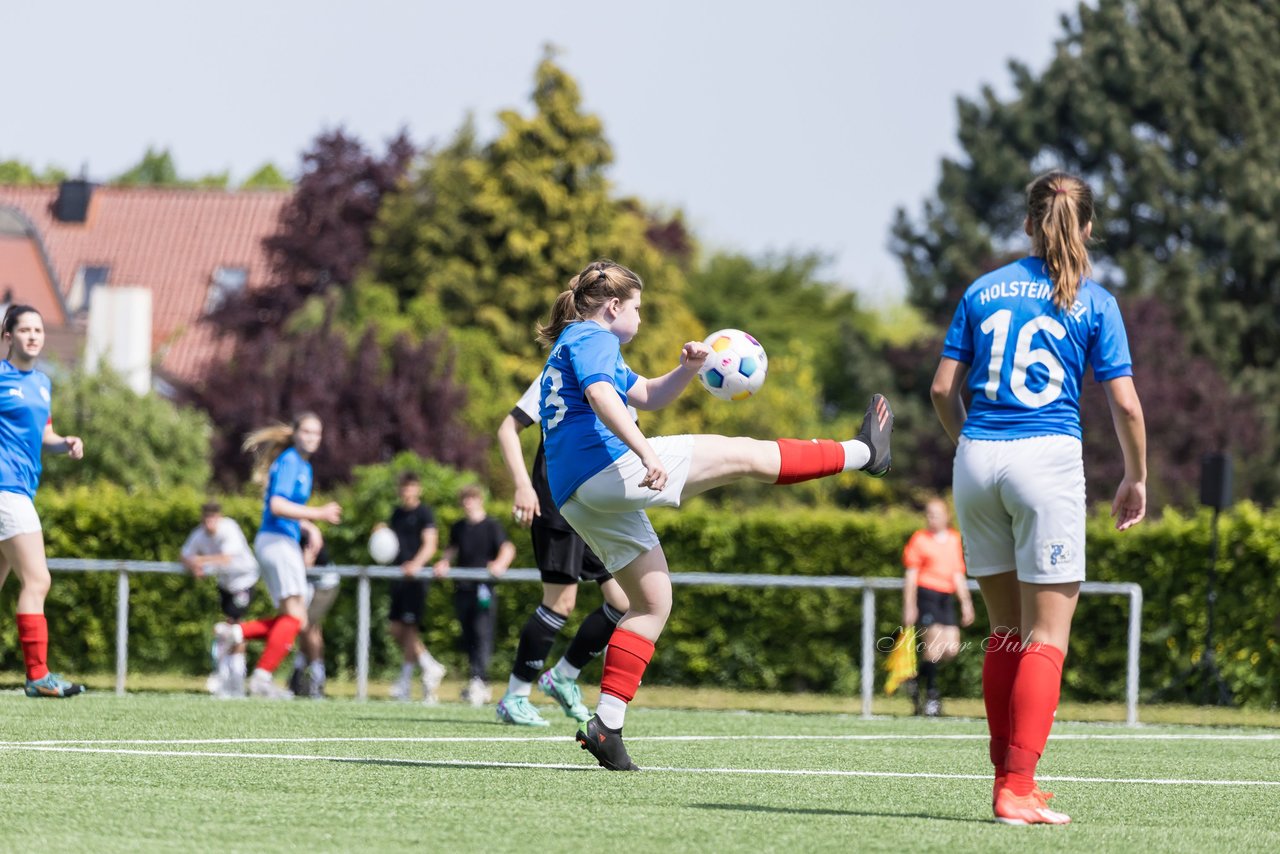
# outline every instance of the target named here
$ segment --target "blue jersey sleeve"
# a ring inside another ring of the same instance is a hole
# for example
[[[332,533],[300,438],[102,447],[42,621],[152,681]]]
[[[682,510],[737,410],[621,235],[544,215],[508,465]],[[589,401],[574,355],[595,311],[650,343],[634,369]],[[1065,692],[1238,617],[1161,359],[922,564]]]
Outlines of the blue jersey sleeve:
[[[967,364],[972,364],[974,357],[974,350],[971,331],[969,327],[967,301],[967,293],[958,304],[951,324],[944,339],[943,356]]]
[[[1113,298],[1107,300],[1098,313],[1098,324],[1095,340],[1089,356],[1091,366],[1097,381],[1104,382],[1126,376],[1132,376],[1132,364],[1125,326],[1117,303]]]
[[[273,466],[266,494],[266,500],[269,506],[271,497],[280,496],[291,501],[295,501],[294,488],[302,471],[302,466],[306,463],[295,453],[283,453]]]
[[[595,382],[604,381],[613,384],[615,379],[614,375],[620,356],[620,342],[616,337],[602,329],[602,334],[593,334],[585,335],[571,342],[568,348],[568,355],[574,374],[578,379],[578,385],[583,390]]]

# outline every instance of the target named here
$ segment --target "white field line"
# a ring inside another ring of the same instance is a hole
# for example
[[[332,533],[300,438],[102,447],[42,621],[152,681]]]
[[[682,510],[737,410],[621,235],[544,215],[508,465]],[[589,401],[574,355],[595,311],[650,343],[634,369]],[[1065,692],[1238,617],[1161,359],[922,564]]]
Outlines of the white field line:
[[[255,753],[178,751],[158,751],[23,744],[0,745],[5,750],[22,751],[166,757],[247,759],[286,761],[318,761],[354,764],[382,764],[403,766],[598,771],[597,767],[583,764],[476,761],[455,759],[428,760],[388,757],[366,757]],[[654,773],[871,778],[892,778],[988,781],[989,775],[951,774],[920,772],[884,772],[830,769],[776,769],[714,768],[649,766],[644,771]],[[1143,778],[1104,778],[1061,776],[1043,776],[1042,781],[1117,784],[1236,786],[1243,787],[1280,787],[1280,781],[1260,780],[1222,780]]]
[[[552,736],[400,737],[282,737],[171,739],[107,739],[0,741],[0,747],[79,745],[205,745],[359,743],[447,744],[456,743],[563,743],[572,739],[568,734]],[[856,742],[901,741],[958,741],[987,740],[987,734],[890,734],[762,735],[688,735],[627,737],[627,742],[795,741],[812,740]],[[1050,735],[1052,741],[1280,741],[1280,734],[1159,734],[1143,733],[1121,734],[1095,734],[1068,733]]]

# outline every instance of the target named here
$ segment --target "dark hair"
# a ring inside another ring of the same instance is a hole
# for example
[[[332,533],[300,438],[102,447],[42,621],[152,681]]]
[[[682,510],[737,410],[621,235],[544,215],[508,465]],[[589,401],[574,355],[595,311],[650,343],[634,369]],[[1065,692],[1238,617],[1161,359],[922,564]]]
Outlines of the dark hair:
[[[398,477],[398,483],[400,487],[412,484],[420,484],[421,482],[419,475],[411,471],[402,471]]]
[[[208,501],[202,505],[201,510],[203,518],[222,513],[222,508],[219,502],[215,501]]]
[[[4,316],[2,328],[4,333],[8,334],[12,333],[21,315],[28,313],[34,313],[43,318],[39,311],[30,305],[20,304],[12,304],[8,308]]]
[[[1062,171],[1053,171],[1036,178],[1027,188],[1028,221],[1030,225],[1034,255],[1044,258],[1054,285],[1054,303],[1061,311],[1067,311],[1074,302],[1083,278],[1091,269],[1083,233],[1085,226],[1093,220],[1094,200],[1091,188],[1081,179]]]
[[[635,272],[608,259],[600,259],[590,264],[569,281],[567,289],[560,294],[553,305],[549,323],[538,327],[537,340],[548,347],[553,344],[568,325],[585,319],[594,314],[611,299],[627,300],[636,292],[643,289],[643,282]]]

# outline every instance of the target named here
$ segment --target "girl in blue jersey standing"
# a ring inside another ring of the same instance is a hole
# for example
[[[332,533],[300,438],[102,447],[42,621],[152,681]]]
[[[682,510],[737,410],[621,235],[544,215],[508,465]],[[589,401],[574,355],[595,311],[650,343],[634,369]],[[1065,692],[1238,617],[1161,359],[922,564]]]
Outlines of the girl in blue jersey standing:
[[[847,441],[782,439],[771,441],[713,435],[688,435],[646,438],[628,412],[628,405],[642,411],[658,409],[674,401],[696,374],[710,352],[705,343],[688,341],[682,348],[678,365],[660,378],[643,378],[628,368],[619,349],[639,331],[642,282],[633,271],[605,259],[588,265],[556,299],[549,323],[539,329],[539,340],[551,348],[541,379],[540,416],[552,499],[563,515],[620,584],[631,605],[613,632],[606,651],[597,713],[581,726],[576,740],[609,770],[635,770],[620,736],[628,703],[632,700],[670,612],[672,593],[666,558],[644,510],[649,507],[677,507],[685,499],[742,478],[784,485],[858,469],[878,477],[889,471],[892,412],[882,395],[874,395],[858,437]]]
[[[51,418],[51,383],[47,375],[34,368],[46,339],[41,314],[29,305],[12,305],[3,318],[2,333],[8,356],[0,365],[0,558],[16,572],[21,586],[17,601],[17,626],[26,669],[25,694],[30,697],[69,697],[83,692],[85,686],[70,682],[47,668],[48,631],[44,603],[52,582],[47,564],[41,523],[33,503],[42,470],[42,451],[68,455],[75,460],[83,458],[83,443],[78,436],[59,436],[53,429]]]
[[[290,425],[276,425],[255,431],[246,438],[242,448],[255,455],[254,480],[266,484],[262,520],[253,545],[270,594],[279,612],[279,616],[252,628],[256,631],[265,630],[266,646],[249,681],[249,694],[270,699],[291,697],[291,693],[273,683],[272,674],[287,654],[300,630],[307,626],[307,569],[301,545],[301,520],[338,524],[341,520],[341,507],[334,501],[315,508],[306,506],[312,492],[312,467],[309,460],[319,447],[322,437],[322,422],[315,413],[305,412],[295,417]],[[228,641],[240,642],[244,630],[239,625],[230,627]]]
[[[1038,789],[1034,776],[1054,718],[1071,624],[1085,570],[1085,494],[1079,404],[1081,381],[1088,367],[1105,389],[1126,469],[1111,507],[1119,531],[1140,523],[1146,512],[1145,426],[1134,382],[1126,332],[1114,298],[1087,275],[1090,268],[1086,245],[1091,235],[1094,208],[1091,189],[1080,178],[1054,171],[1035,180],[1027,189],[1028,210],[1025,229],[1032,242],[1032,255],[987,274],[971,285],[956,309],[930,393],[943,428],[957,444],[952,487],[970,575],[977,579],[992,623],[982,672],[994,775],[993,808],[997,820],[1011,824],[1067,824],[1069,817],[1046,806],[1051,795]],[[961,394],[967,384],[973,398],[967,411]]]

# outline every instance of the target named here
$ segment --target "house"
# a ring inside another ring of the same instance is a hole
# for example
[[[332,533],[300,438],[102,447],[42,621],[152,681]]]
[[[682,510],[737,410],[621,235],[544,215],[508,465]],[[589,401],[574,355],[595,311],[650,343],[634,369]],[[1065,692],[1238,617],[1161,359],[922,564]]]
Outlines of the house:
[[[97,288],[138,287],[151,291],[151,365],[161,382],[194,384],[224,353],[202,318],[230,295],[246,288],[259,288],[271,282],[269,261],[262,244],[277,228],[281,211],[292,194],[288,191],[231,191],[196,189],[96,186],[84,180],[70,180],[58,186],[0,186],[0,298],[30,303],[44,314],[49,335],[48,349],[66,363],[78,358],[92,295]]]

